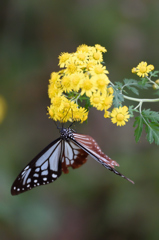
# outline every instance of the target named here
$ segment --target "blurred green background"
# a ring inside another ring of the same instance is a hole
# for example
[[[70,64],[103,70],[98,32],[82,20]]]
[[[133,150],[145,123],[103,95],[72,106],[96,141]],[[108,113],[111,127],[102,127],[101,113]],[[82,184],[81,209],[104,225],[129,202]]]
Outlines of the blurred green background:
[[[159,1],[129,0],[115,1],[107,0],[70,0],[64,1],[60,0],[30,1],[7,0],[1,2],[0,13],[0,94],[5,98],[7,105],[7,114],[0,126],[0,240],[29,240],[51,240],[90,239],[125,240],[142,239],[146,240],[159,239],[159,155],[158,146],[147,143],[144,133],[138,145],[134,142],[133,121],[129,122],[125,127],[117,127],[108,120],[103,118],[103,113],[91,110],[88,124],[76,125],[77,132],[88,134],[95,138],[105,153],[120,164],[120,171],[128,177],[135,181],[135,186],[105,169],[90,158],[81,168],[74,170],[70,169],[70,173],[62,176],[52,184],[32,190],[18,196],[11,196],[10,189],[15,178],[25,165],[50,142],[59,136],[58,130],[46,114],[46,107],[50,104],[47,94],[48,80],[52,71],[58,71],[58,55],[62,52],[74,52],[79,44],[93,45],[97,43],[106,47],[108,51],[105,55],[106,66],[110,73],[109,76],[112,81],[120,81],[124,78],[133,78],[131,68],[136,66],[141,61],[146,61],[158,70],[159,46]],[[144,105],[158,111],[158,105],[153,104],[149,105]]]

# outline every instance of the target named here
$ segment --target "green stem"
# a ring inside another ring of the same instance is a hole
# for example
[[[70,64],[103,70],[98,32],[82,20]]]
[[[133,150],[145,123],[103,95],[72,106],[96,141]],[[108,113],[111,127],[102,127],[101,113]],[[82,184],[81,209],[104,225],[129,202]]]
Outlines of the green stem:
[[[146,102],[159,102],[159,98],[151,99],[145,99],[135,98],[124,95],[123,96],[124,98],[130,100],[138,102],[143,102],[141,103]]]

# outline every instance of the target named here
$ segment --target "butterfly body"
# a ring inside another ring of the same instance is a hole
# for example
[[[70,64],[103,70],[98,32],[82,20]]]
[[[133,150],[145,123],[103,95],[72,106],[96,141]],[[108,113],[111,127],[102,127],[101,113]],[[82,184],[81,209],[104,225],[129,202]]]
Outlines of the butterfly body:
[[[67,173],[69,172],[68,168],[72,167],[73,169],[78,168],[86,162],[89,155],[109,170],[133,183],[130,179],[127,178],[116,170],[115,171],[114,166],[120,166],[117,162],[113,160],[103,153],[98,145],[95,140],[91,137],[87,135],[79,134],[75,133],[72,129],[68,128],[62,128],[60,131],[60,137],[52,142],[37,155],[21,172],[16,179],[13,184],[11,190],[11,195],[16,195],[24,192],[38,186],[47,184],[53,182],[60,176],[62,172]]]

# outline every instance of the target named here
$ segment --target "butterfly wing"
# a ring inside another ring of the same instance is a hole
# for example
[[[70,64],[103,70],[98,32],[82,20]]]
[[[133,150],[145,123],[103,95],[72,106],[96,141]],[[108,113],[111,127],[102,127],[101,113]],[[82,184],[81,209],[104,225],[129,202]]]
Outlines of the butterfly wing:
[[[109,170],[122,177],[134,184],[134,182],[128,178],[126,177],[115,169],[114,170],[114,166],[119,166],[119,164],[115,161],[113,160],[103,153],[99,146],[93,138],[87,135],[80,134],[74,133],[73,134],[74,138],[73,141],[93,158],[98,162],[108,169]]]
[[[82,148],[77,145],[72,141],[70,140],[64,142],[64,148],[62,158],[62,170],[64,173],[68,173],[69,172],[68,167],[72,167],[73,169],[78,168],[86,162],[87,160],[88,153],[85,152]]]
[[[61,174],[61,169],[62,149],[64,141],[60,138],[59,138],[57,139],[51,143],[36,156],[21,172],[16,179],[13,184],[11,189],[11,193],[12,195],[16,195],[31,189],[38,186],[50,183],[56,180]]]

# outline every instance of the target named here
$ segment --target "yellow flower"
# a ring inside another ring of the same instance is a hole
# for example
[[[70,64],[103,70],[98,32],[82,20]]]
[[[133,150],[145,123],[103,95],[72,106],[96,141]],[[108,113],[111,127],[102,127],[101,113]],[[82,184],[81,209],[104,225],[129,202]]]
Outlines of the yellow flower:
[[[96,61],[92,60],[93,61],[89,61],[86,66],[87,70],[89,70],[94,66],[96,65]]]
[[[88,118],[88,113],[85,108],[79,107],[81,108],[78,108],[74,109],[72,114],[73,116],[73,121],[80,121],[82,123],[84,121]]]
[[[100,46],[102,45],[96,44],[95,43],[95,48],[99,51],[104,53],[108,51],[106,50],[105,47]]]
[[[154,70],[154,66],[153,65],[149,65],[148,64],[147,69],[149,72]]]
[[[86,65],[88,61],[88,53],[87,52],[79,51],[74,54],[75,58],[75,60],[76,64],[82,65],[80,66],[82,67],[86,67]]]
[[[80,71],[80,70],[77,66],[74,60],[75,59],[71,60],[67,65],[67,68],[64,70],[65,74],[70,75]]]
[[[102,104],[104,100],[104,97],[100,94],[99,90],[98,92],[92,94],[92,96],[90,98],[90,102],[92,106],[97,108],[99,110],[103,110]]]
[[[92,76],[95,75],[104,74],[108,74],[109,73],[106,69],[106,67],[100,64],[98,64],[96,65],[91,68],[90,67],[90,72]]]
[[[90,97],[91,96],[94,91],[95,93],[95,88],[96,90],[95,86],[95,82],[91,79],[90,80],[89,76],[86,76],[83,80],[81,84],[81,88],[82,92],[81,90],[81,95],[86,94],[86,96]]]
[[[61,68],[65,67],[72,55],[72,54],[65,52],[63,53],[61,53],[59,57],[59,64],[60,68]]]
[[[117,123],[117,126],[123,126],[127,123],[124,122],[127,122],[130,116],[128,112],[128,110],[127,106],[123,106],[125,107],[114,108],[111,114],[112,119],[111,120],[114,124]]]
[[[71,83],[71,77],[69,76],[64,76],[61,80],[62,90],[65,92],[70,92],[72,88]]]
[[[110,112],[109,111],[105,111],[104,117],[106,118],[110,118]]]
[[[80,88],[80,84],[81,84],[83,78],[85,78],[84,74],[82,73],[76,73],[71,75],[72,89],[73,90],[78,92]]]
[[[136,68],[132,68],[131,72],[132,70],[132,73],[136,73]]]
[[[57,72],[52,72],[51,74],[51,78],[49,80],[50,83],[55,83],[59,78],[59,73]]]
[[[109,94],[113,94],[114,92],[113,88],[111,87],[107,88],[108,95]]]
[[[62,94],[62,90],[60,88],[56,87],[57,86],[53,83],[51,83],[50,85],[49,83],[48,90],[48,94],[49,98],[52,98],[56,96],[57,95],[61,95]]]
[[[132,69],[132,71],[133,73],[138,73],[136,74],[140,77],[144,77],[148,76],[148,73],[152,71],[153,69],[154,71],[154,66],[152,65],[148,65],[147,67],[147,62],[145,62],[141,61],[143,62],[139,63],[137,67]],[[136,69],[136,72],[135,71]]]
[[[113,102],[113,95],[109,95],[105,96],[105,97],[102,104],[102,109],[106,110],[105,111],[111,107]]]
[[[82,52],[86,52],[86,54],[89,50],[89,47],[86,45],[84,44],[77,47],[77,52],[81,51]]]
[[[63,97],[65,96],[60,96],[60,94],[56,95],[55,97],[51,98],[51,104],[53,105],[54,109],[57,109],[55,110],[60,111],[63,107],[63,103],[68,100],[66,99],[68,98]]]
[[[91,78],[93,82],[94,81],[96,84],[96,86],[97,90],[101,92],[101,93],[105,93],[106,92],[106,88],[109,83],[110,82],[108,78],[105,74],[100,74],[102,75],[96,75]]]
[[[97,51],[98,52],[94,52],[92,58],[98,62],[102,62],[103,60],[103,56],[101,52]]]
[[[77,121],[84,122],[88,117],[88,113],[87,108],[85,105],[85,108],[81,107],[82,97],[81,96],[85,94],[87,98],[86,105],[89,100],[91,104],[99,110],[105,110],[111,106],[113,89],[111,88],[107,89],[108,85],[110,81],[106,74],[108,74],[107,68],[100,63],[103,61],[103,54],[107,51],[105,48],[98,44],[94,46],[88,46],[84,44],[77,48],[76,52],[70,53],[64,52],[59,55],[59,65],[62,69],[58,72],[52,72],[50,79],[49,78],[48,94],[51,101],[51,105],[48,109],[48,113],[50,117],[56,121],[64,122],[71,121]],[[106,96],[108,98],[106,101]]]

